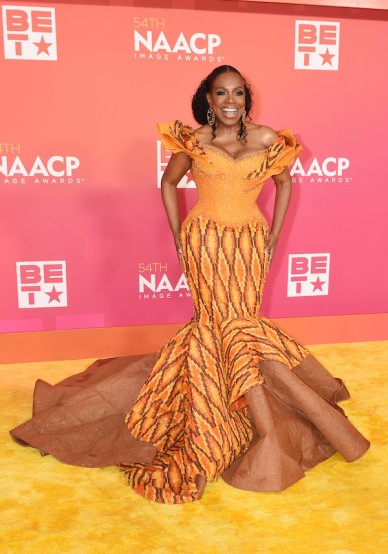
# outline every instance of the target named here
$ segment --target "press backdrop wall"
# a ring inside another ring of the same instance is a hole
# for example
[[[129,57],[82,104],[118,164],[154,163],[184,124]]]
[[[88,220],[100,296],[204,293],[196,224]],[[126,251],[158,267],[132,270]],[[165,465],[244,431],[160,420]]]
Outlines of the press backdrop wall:
[[[177,323],[192,317],[192,303],[176,255],[161,201],[159,183],[170,153],[161,151],[155,124],[178,119],[195,126],[190,109],[191,97],[199,83],[215,66],[226,63],[237,67],[251,83],[254,94],[253,121],[279,129],[290,127],[304,147],[300,160],[293,166],[293,198],[268,281],[262,314],[277,318],[350,314],[376,314],[388,311],[388,296],[386,290],[387,261],[385,244],[388,192],[384,163],[388,146],[386,127],[386,94],[388,78],[383,59],[388,45],[387,20],[360,14],[361,10],[256,5],[251,3],[216,2],[215,9],[181,9],[121,6],[1,2],[2,14],[0,162],[0,246],[1,250],[0,329],[2,333]],[[183,215],[196,200],[196,191],[189,174],[181,183],[180,200]],[[274,184],[269,180],[258,203],[270,218],[274,197]]]

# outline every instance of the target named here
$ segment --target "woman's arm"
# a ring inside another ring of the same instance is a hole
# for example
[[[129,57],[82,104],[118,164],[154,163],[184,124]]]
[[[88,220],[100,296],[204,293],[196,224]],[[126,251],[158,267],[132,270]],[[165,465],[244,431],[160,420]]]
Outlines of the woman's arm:
[[[271,228],[268,238],[265,250],[269,256],[269,264],[271,264],[278,240],[288,208],[291,196],[292,181],[288,168],[285,168],[281,174],[272,177],[276,186],[276,193],[274,209]]]
[[[276,187],[276,193],[274,209],[271,228],[267,241],[265,251],[269,256],[269,265],[271,264],[278,240],[288,208],[291,196],[292,180],[288,168],[286,168],[278,175],[272,177]],[[271,128],[267,126],[259,126],[258,130],[260,139],[260,143],[266,147],[270,147],[280,136]]]
[[[176,247],[180,263],[182,264],[181,253],[182,255],[182,248],[180,236],[180,228],[181,224],[179,216],[179,210],[177,192],[177,185],[182,178],[191,167],[191,160],[189,156],[183,152],[180,152],[176,154],[172,154],[161,181],[161,188],[162,198],[171,230],[172,231]]]

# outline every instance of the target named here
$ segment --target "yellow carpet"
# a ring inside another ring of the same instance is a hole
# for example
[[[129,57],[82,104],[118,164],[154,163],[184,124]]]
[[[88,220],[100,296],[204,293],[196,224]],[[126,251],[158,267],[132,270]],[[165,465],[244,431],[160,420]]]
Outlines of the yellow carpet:
[[[327,554],[382,554],[388,551],[387,514],[387,480],[386,455],[387,403],[383,392],[386,379],[388,342],[311,346],[311,351],[336,375],[344,379],[352,396],[351,400],[342,404],[351,420],[373,442],[370,451],[359,461],[348,465],[338,454],[309,472],[305,478],[286,491],[279,493],[251,493],[231,488],[222,481],[208,485],[201,501],[190,504],[173,506],[157,505],[138,497],[128,486],[123,475],[116,468],[88,469],[66,466],[48,456],[43,458],[33,449],[20,447],[9,438],[7,431],[29,417],[33,384],[38,377],[54,383],[70,374],[83,370],[92,360],[6,365],[0,367],[0,394],[2,399],[0,477],[0,553],[48,553],[215,554],[268,554]]]

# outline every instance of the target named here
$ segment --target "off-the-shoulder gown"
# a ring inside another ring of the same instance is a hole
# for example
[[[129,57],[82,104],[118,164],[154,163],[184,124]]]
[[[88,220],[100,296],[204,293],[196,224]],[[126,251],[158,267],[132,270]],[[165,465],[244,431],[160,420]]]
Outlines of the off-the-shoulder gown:
[[[53,387],[40,380],[35,387],[33,417],[10,432],[21,444],[28,444],[67,463],[92,467],[118,464],[128,477],[129,484],[138,493],[156,502],[181,503],[196,500],[202,495],[204,482],[216,480],[220,475],[230,485],[252,491],[281,491],[299,480],[305,471],[339,451],[348,462],[357,459],[367,450],[369,443],[348,420],[336,403],[349,397],[344,384],[333,376],[301,345],[269,320],[259,315],[268,261],[264,248],[269,227],[256,202],[265,180],[282,172],[300,152],[300,146],[289,131],[280,132],[279,137],[270,148],[235,159],[216,147],[199,142],[193,129],[178,122],[158,126],[164,147],[174,152],[185,152],[192,160],[191,171],[198,190],[198,201],[186,217],[181,227],[184,267],[194,305],[194,316],[155,355],[99,360],[82,373],[68,378]]]

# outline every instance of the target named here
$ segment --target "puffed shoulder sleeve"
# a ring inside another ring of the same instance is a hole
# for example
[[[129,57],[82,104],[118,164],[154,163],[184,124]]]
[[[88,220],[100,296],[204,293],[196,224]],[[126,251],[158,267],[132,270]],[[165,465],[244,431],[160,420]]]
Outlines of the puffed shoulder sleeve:
[[[192,157],[205,156],[205,152],[194,131],[189,125],[184,124],[178,120],[177,120],[170,124],[157,124],[157,129],[160,135],[163,147],[175,153],[183,152]]]
[[[278,139],[269,147],[264,160],[258,168],[247,176],[248,179],[259,179],[259,181],[265,180],[271,176],[278,175],[287,167],[291,165],[302,150],[302,147],[293,135],[290,129],[279,131],[277,131]]]
[[[302,149],[300,144],[293,135],[291,129],[285,129],[287,130],[278,131],[279,138],[269,147],[268,156],[268,169],[271,173],[271,175],[276,175],[281,173],[285,167],[292,165],[297,156],[301,153]]]

